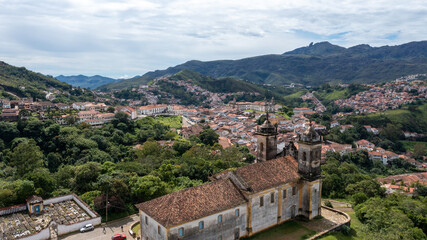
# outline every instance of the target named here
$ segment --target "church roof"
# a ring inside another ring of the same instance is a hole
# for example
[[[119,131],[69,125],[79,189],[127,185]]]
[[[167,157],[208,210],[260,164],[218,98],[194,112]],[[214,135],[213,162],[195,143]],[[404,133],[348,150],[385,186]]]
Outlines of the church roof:
[[[141,210],[165,227],[170,227],[194,220],[238,206],[247,201],[244,197],[229,179],[222,179],[203,185],[185,189],[145,202],[136,205],[137,208]]]
[[[287,182],[297,181],[301,177],[298,173],[298,166],[297,162],[293,157],[289,156],[285,156],[277,159],[257,163],[238,168],[235,173],[248,184],[254,192],[262,191],[269,188],[274,187]]]
[[[215,181],[203,185],[185,189],[145,202],[135,205],[139,209],[167,228],[198,219],[235,207],[247,201],[243,194],[248,190],[247,187],[253,192],[257,192],[283,184],[299,180],[298,167],[296,160],[290,156],[286,156],[280,158],[248,165],[243,167],[238,168],[235,172],[226,171],[217,175]],[[229,174],[237,176],[233,179],[239,183],[233,183]]]

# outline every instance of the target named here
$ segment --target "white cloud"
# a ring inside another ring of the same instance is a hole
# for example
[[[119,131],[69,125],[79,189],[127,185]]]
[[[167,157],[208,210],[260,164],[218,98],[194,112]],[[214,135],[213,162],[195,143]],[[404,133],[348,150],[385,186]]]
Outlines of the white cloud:
[[[226,59],[234,59],[272,53],[281,53],[313,42],[326,40],[345,46],[367,43],[375,46],[400,44],[408,41],[425,40],[427,36],[427,5],[424,0],[416,0],[402,1],[398,0],[360,1],[338,0],[245,0],[218,0],[214,1],[198,0],[72,0],[65,1],[49,0],[28,0],[4,1],[0,0],[0,52],[1,60],[51,75],[68,74],[99,74],[113,77],[142,74],[147,71],[166,68],[193,59],[205,60]]]

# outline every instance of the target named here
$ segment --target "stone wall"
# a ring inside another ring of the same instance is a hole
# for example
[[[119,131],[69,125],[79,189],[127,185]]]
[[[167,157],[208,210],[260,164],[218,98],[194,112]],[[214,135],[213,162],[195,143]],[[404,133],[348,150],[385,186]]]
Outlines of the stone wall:
[[[270,189],[249,197],[251,198],[251,207],[252,233],[258,232],[277,224],[278,210],[278,189]],[[272,192],[274,195],[274,203],[271,202],[271,196]],[[261,206],[261,197],[263,197],[263,206]]]
[[[39,232],[29,236],[22,238],[19,239],[21,240],[43,240],[50,239],[50,228],[48,227]]]
[[[246,236],[247,210],[247,204],[242,204],[235,207],[203,218],[170,228],[168,239],[178,239],[178,232],[180,228],[184,228],[184,235],[183,239],[202,240],[218,240],[221,236],[222,240],[233,239],[237,231],[240,236]],[[204,229],[200,230],[199,225],[200,220],[204,222]],[[222,223],[218,223],[218,216],[222,214]],[[235,215],[237,208],[239,211],[239,216]]]
[[[167,236],[167,232],[166,228],[149,216],[144,213],[144,212],[140,211],[141,234],[141,239],[146,240],[144,239],[157,240],[164,240],[168,239]],[[160,226],[160,232],[157,231]]]
[[[346,213],[335,209],[324,206],[321,207],[323,208],[332,211],[344,216],[347,220],[344,222],[340,224],[334,226],[313,236],[307,239],[310,240],[314,240],[319,238],[329,233],[335,232],[341,230],[344,225],[350,227],[351,220],[350,216]]]
[[[22,205],[17,205],[0,209],[0,216],[11,214],[18,212],[24,211],[27,210],[27,206],[24,204],[20,204]]]

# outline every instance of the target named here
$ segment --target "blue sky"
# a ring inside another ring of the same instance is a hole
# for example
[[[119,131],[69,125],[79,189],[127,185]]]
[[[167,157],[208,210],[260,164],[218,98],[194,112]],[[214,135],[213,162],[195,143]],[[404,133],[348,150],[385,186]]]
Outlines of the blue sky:
[[[427,2],[423,0],[378,0],[374,1],[326,0],[217,0],[213,1],[197,0],[17,0],[10,1],[0,0],[0,60],[16,66],[24,66],[31,70],[51,75],[74,75],[78,74],[93,75],[97,74],[112,77],[129,77],[158,69],[164,69],[193,59],[200,60],[236,59],[266,54],[279,54],[299,47],[306,46],[311,42],[328,41],[335,44],[347,47],[359,44],[368,44],[372,46],[395,45],[413,41],[427,40]]]

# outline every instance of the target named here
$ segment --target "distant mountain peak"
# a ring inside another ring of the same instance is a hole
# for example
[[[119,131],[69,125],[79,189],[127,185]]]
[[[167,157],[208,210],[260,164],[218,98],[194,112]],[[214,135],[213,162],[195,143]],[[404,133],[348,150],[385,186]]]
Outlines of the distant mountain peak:
[[[110,83],[117,82],[118,80],[116,79],[105,77],[98,75],[91,76],[87,76],[80,74],[79,75],[69,76],[60,75],[54,78],[67,83],[73,85],[71,86],[94,89],[99,86]]]
[[[314,43],[313,42],[308,45],[310,46],[298,48],[292,51],[286,52],[283,54],[288,55],[325,55],[338,54],[343,52],[347,49],[346,48],[336,45],[334,45],[326,41],[322,42]]]

